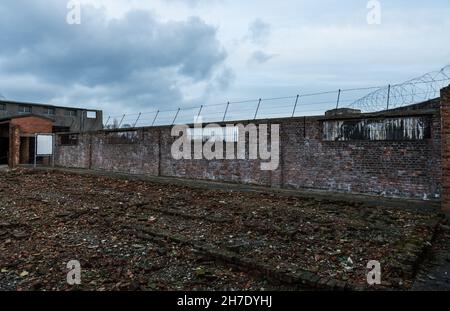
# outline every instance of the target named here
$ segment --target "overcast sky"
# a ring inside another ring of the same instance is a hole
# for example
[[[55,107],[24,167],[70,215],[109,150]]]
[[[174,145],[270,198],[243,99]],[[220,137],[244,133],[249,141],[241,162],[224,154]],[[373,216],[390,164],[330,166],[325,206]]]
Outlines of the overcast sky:
[[[82,0],[81,25],[66,24],[67,0],[1,0],[0,5],[0,94],[11,100],[39,102],[103,109],[106,115],[127,112],[148,111],[253,98],[283,96],[306,92],[379,85],[400,82],[440,68],[450,63],[450,6],[447,1],[381,0],[381,25],[368,25],[366,17],[369,11],[366,0],[316,0],[312,1],[292,0]]]

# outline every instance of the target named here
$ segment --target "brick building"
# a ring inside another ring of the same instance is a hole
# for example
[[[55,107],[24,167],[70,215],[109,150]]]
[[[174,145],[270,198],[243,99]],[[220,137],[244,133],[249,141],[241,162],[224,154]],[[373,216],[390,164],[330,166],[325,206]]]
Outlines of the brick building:
[[[0,118],[0,165],[8,164],[10,167],[14,167],[20,164],[31,164],[34,158],[35,146],[35,134],[40,133],[52,133],[54,125],[53,120],[45,117],[32,115],[24,115],[14,117]]]
[[[101,130],[103,127],[103,120],[102,111],[68,107],[0,100],[0,165],[8,165],[13,167],[19,164],[30,164],[33,162],[35,149],[35,134],[41,133],[42,134],[68,132],[81,132]]]
[[[98,110],[90,110],[78,108],[66,107],[41,104],[0,100],[0,119],[5,118],[28,115],[42,116],[53,121],[52,132],[80,132],[101,130],[103,126],[103,118],[102,111]]]

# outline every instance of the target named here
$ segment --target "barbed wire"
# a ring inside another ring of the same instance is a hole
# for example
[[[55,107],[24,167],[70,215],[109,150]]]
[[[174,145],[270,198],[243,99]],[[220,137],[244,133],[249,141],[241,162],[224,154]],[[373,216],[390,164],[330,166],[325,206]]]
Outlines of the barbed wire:
[[[343,89],[311,93],[306,93],[289,96],[243,100],[165,110],[157,110],[112,116],[107,117],[105,128],[129,128],[145,126],[154,126],[195,123],[201,119],[204,122],[218,122],[277,118],[316,115],[322,114],[328,110],[336,108],[349,108],[358,109],[364,112],[373,112],[391,109],[426,101],[439,97],[439,91],[450,83],[450,64],[440,70],[428,73],[414,79],[409,80],[403,83],[379,86]]]
[[[365,111],[377,111],[385,109],[392,109],[428,100],[439,96],[440,89],[448,85],[450,78],[450,64],[438,71],[430,72],[423,75],[400,84],[388,85],[368,94],[354,102],[351,106]]]

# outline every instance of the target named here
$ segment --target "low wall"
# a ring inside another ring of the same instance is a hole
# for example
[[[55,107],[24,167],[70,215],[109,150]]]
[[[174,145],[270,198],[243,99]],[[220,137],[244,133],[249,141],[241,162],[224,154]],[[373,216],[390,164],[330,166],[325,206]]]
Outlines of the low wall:
[[[175,139],[171,134],[171,127],[156,127],[75,134],[68,141],[67,134],[58,136],[55,160],[56,166],[84,168],[140,174],[198,179],[204,179],[288,188],[309,188],[348,192],[384,195],[390,197],[403,197],[425,199],[440,198],[442,190],[441,150],[441,118],[439,101],[432,101],[411,109],[401,109],[384,113],[331,117],[309,117],[261,120],[251,123],[260,124],[280,124],[280,165],[276,171],[261,171],[259,160],[174,160],[171,155],[171,146]]]

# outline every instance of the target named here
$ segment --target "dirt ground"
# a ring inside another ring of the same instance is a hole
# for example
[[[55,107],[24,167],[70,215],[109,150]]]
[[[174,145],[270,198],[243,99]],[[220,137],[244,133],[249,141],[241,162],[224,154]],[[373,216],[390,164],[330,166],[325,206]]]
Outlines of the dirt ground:
[[[440,226],[434,242],[430,250],[427,254],[426,259],[418,272],[414,283],[412,289],[416,291],[450,291],[450,227],[448,223]]]
[[[93,175],[25,170],[0,171],[0,290],[260,290],[328,288],[363,288],[367,286],[368,260],[380,261],[382,284],[375,287],[381,289],[410,289],[422,255],[432,241],[433,233],[440,219],[435,213],[397,207],[367,206],[362,203],[305,198],[282,195],[193,188],[186,186],[163,184]],[[67,262],[77,259],[81,265],[81,285],[72,286],[67,283]]]

